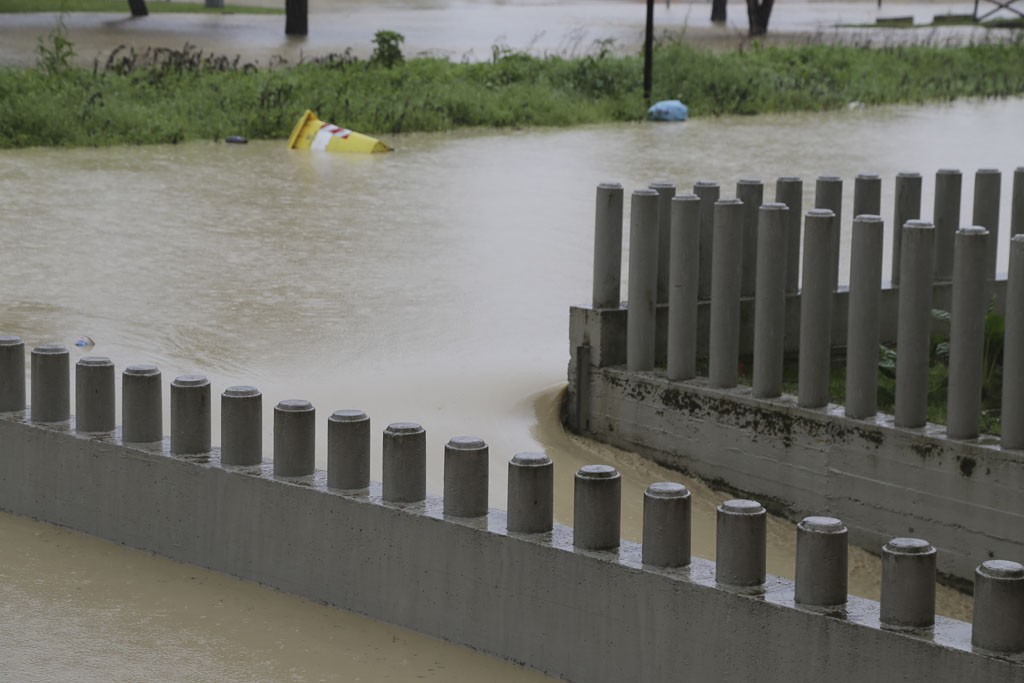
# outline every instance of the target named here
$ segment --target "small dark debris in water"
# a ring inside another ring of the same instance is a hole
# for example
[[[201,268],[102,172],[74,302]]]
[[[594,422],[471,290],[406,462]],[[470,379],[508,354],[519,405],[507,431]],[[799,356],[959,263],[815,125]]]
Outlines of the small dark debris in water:
[[[246,144],[248,142],[246,138],[242,136],[229,136],[225,138],[225,143]]]

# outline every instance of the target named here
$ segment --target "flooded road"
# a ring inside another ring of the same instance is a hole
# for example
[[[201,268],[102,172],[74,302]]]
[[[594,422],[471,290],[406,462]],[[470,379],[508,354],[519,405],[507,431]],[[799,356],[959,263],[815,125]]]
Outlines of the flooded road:
[[[389,0],[383,3],[366,0],[311,0],[308,36],[300,38],[284,36],[284,15],[212,14],[197,15],[157,13],[133,20],[126,9],[118,13],[72,13],[64,19],[79,62],[90,67],[96,58],[102,63],[116,46],[181,48],[187,42],[201,50],[268,64],[273,56],[291,61],[351,49],[356,56],[366,58],[373,52],[372,36],[379,30],[394,30],[404,35],[403,53],[473,61],[490,60],[494,45],[537,54],[580,55],[592,50],[596,41],[611,41],[612,52],[638,55],[642,46],[646,13],[644,3],[628,0]],[[871,2],[794,0],[774,6],[769,34],[759,40],[768,45],[798,42],[841,42],[861,44],[919,43],[946,44],[1010,39],[1011,30],[987,30],[971,26],[874,30],[877,17],[912,16],[916,24],[928,26],[936,15],[973,13],[973,3],[962,0],[886,2],[882,8]],[[659,37],[667,33],[691,43],[733,49],[747,41],[748,21],[741,5],[729,9],[725,24],[711,24],[708,2],[661,2],[655,4],[655,32]],[[58,23],[57,13],[0,14],[0,65],[34,65],[38,37],[45,37]],[[245,0],[237,4],[282,8],[282,0]],[[151,9],[164,0],[150,0]]]
[[[917,170],[930,179],[938,168],[960,167],[965,175],[964,220],[969,220],[974,169],[993,166],[1004,171],[1004,226],[1009,216],[1009,174],[1024,161],[1015,140],[1024,116],[1024,99],[931,107],[857,110],[831,114],[699,120],[680,125],[593,126],[579,129],[408,135],[388,139],[398,152],[363,158],[287,151],[283,142],[60,150],[36,149],[0,153],[0,251],[3,255],[0,332],[22,336],[28,346],[89,336],[97,342],[89,354],[110,356],[117,366],[155,362],[167,381],[182,373],[205,372],[218,394],[229,385],[254,384],[264,393],[265,457],[270,458],[271,409],[280,399],[308,398],[318,409],[318,467],[326,466],[324,420],[337,408],[363,408],[373,420],[373,478],[380,479],[380,432],[391,421],[422,422],[428,434],[428,489],[440,493],[442,445],[453,435],[476,434],[491,445],[491,506],[504,507],[506,461],[516,452],[546,449],[556,463],[556,519],[570,524],[572,474],[582,463],[611,462],[623,472],[623,535],[638,540],[643,489],[654,480],[682,481],[694,491],[694,554],[714,557],[713,509],[726,496],[626,453],[565,434],[557,417],[567,361],[568,306],[590,298],[594,187],[603,180],[619,180],[628,191],[660,178],[686,189],[699,179],[719,180],[728,189],[740,178],[802,175],[809,196],[817,174],[845,176],[847,217],[856,172],[877,172],[885,179],[883,206],[891,208],[891,179],[898,171]],[[345,672],[343,680],[531,680],[532,673],[393,628],[244,583],[5,515],[0,516],[0,633],[16,680],[178,680],[330,680]],[[792,577],[794,528],[775,519],[769,525],[769,573]],[[853,551],[850,592],[878,599],[878,561],[862,551]],[[939,612],[969,619],[970,600],[942,589]],[[932,201],[928,179],[923,203],[927,217]]]

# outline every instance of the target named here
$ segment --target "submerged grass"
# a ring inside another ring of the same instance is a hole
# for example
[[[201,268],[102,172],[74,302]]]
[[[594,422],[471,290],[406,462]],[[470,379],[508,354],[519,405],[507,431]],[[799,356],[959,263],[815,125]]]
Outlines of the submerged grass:
[[[542,57],[496,48],[487,63],[453,63],[443,59],[417,58],[386,65],[380,60],[358,60],[348,52],[290,65],[282,63],[260,66],[194,50],[118,50],[105,62],[88,69],[71,66],[71,44],[52,36],[49,44],[40,43],[39,66],[34,69],[0,69],[0,148],[48,145],[93,145],[161,143],[239,135],[251,138],[285,138],[303,110],[312,108],[321,118],[371,134],[448,130],[460,127],[562,126],[643,119],[646,107],[641,94],[642,59],[612,55],[607,44],[597,44],[592,54],[576,58]],[[692,116],[831,110],[855,101],[869,105],[947,101],[968,97],[1004,97],[1024,94],[1024,39],[1015,42],[964,47],[896,46],[870,50],[847,46],[751,47],[728,53],[712,53],[677,42],[662,43],[655,51],[653,99],[679,98],[688,104]]]

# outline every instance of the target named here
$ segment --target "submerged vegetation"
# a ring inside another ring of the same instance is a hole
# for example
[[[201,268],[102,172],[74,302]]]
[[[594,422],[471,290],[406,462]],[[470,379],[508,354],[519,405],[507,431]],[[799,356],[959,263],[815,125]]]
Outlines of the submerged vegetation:
[[[646,107],[642,97],[642,59],[613,55],[610,43],[599,41],[584,57],[534,56],[496,45],[488,62],[457,63],[437,58],[403,58],[400,34],[383,30],[375,37],[376,51],[368,60],[357,59],[348,51],[291,64],[278,61],[264,66],[204,53],[188,45],[179,50],[153,49],[141,52],[121,47],[88,69],[73,65],[74,48],[60,27],[39,44],[38,66],[33,69],[0,68],[0,148],[48,145],[93,145],[159,143],[242,135],[251,138],[285,138],[303,110],[312,108],[323,119],[373,134],[446,130],[466,126],[558,126],[643,119]],[[850,46],[747,47],[727,53],[712,53],[677,42],[662,42],[654,51],[655,100],[680,98],[695,116],[831,110],[856,102],[868,105],[946,101],[968,97],[1004,97],[1024,94],[1024,38],[1015,41],[954,48],[922,45],[866,49]]]

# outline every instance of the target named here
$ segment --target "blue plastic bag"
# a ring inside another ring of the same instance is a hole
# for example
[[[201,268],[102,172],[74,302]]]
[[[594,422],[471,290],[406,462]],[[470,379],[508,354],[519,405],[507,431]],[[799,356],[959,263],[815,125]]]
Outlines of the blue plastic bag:
[[[666,100],[657,102],[648,109],[648,115],[651,120],[658,121],[685,121],[688,117],[688,107],[679,100]]]

